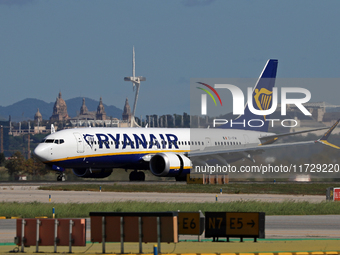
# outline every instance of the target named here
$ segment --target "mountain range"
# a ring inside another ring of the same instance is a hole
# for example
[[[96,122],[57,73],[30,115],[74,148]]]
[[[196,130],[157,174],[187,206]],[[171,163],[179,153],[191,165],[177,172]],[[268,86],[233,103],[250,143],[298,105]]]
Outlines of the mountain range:
[[[31,98],[27,98],[11,105],[4,107],[0,105],[0,119],[4,120],[8,120],[10,115],[12,121],[15,122],[34,120],[34,116],[38,108],[44,120],[48,120],[52,116],[53,110],[54,102],[48,103],[42,100]],[[65,100],[67,107],[68,114],[71,118],[76,117],[79,112],[82,105],[83,97],[77,97],[71,99]],[[111,117],[121,119],[122,117],[122,110],[113,105],[109,106],[104,104],[106,114],[108,118]],[[96,111],[100,102],[89,98],[85,98],[85,103],[89,111]]]

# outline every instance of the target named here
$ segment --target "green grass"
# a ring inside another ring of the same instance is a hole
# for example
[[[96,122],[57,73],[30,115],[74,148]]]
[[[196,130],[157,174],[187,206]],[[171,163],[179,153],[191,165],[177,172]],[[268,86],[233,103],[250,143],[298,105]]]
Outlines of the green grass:
[[[145,212],[168,211],[196,211],[201,210],[202,212],[209,211],[247,212],[264,212],[268,215],[314,215],[337,214],[340,210],[340,203],[334,202],[311,203],[307,202],[295,202],[291,201],[279,202],[238,201],[233,202],[223,203],[216,202],[212,203],[170,203],[148,202],[125,202],[103,203],[88,203],[84,204],[72,203],[63,204],[49,203],[40,203],[36,202],[30,203],[4,202],[0,203],[0,216],[4,216],[9,217],[14,216],[26,218],[30,218],[42,216],[52,217],[52,208],[55,207],[56,217],[60,218],[79,217],[89,217],[89,212]]]
[[[91,184],[63,185],[45,186],[40,187],[41,190],[61,190],[66,191],[70,190],[77,191],[99,191],[99,187],[102,186],[102,191],[119,192],[152,192],[167,193],[165,192],[174,193],[219,193],[222,187],[223,193],[234,194],[281,194],[304,195],[326,195],[326,188],[333,186],[340,186],[337,184],[320,184],[316,183],[310,184],[261,184],[236,184],[218,185],[212,185],[192,184],[188,185],[162,184],[149,184],[151,185],[139,184],[124,185],[116,184],[111,185],[105,184],[103,185]]]

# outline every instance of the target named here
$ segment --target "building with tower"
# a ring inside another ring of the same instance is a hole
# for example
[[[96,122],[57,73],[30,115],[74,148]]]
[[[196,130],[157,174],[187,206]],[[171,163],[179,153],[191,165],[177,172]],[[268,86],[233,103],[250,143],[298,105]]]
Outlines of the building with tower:
[[[102,102],[102,97],[100,97],[100,101],[98,107],[97,106],[96,120],[106,120],[106,114],[103,103]]]
[[[100,101],[96,111],[89,111],[85,103],[85,98],[83,98],[82,105],[79,114],[75,117],[70,119],[72,126],[90,126],[88,125],[94,126],[98,126],[96,125],[103,126],[112,126],[112,120],[107,120],[105,109],[104,105],[103,104],[102,99],[100,96]],[[115,121],[115,125],[117,126],[117,121]]]
[[[128,101],[128,99],[127,97],[125,103],[122,116],[122,120],[125,122],[130,122],[131,120],[132,113],[131,112],[131,108]]]
[[[39,109],[38,107],[37,111],[34,116],[34,122],[37,123],[41,123],[42,121],[42,116],[39,110]]]
[[[62,121],[66,121],[70,119],[70,118],[67,112],[67,107],[66,102],[62,99],[61,94],[61,92],[59,92],[59,94],[54,105],[53,109],[53,113],[51,117],[50,118],[50,122],[52,123]]]

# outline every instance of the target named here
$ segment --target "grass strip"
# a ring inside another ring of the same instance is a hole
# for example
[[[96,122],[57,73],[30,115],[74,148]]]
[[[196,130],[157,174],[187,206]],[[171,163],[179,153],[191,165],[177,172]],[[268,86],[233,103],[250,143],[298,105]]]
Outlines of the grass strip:
[[[276,202],[244,201],[239,201],[224,203],[171,203],[149,202],[142,202],[129,201],[125,202],[101,203],[86,203],[82,204],[78,203],[46,203],[34,202],[30,203],[4,202],[0,202],[0,215],[8,217],[15,216],[26,218],[32,218],[42,216],[52,217],[52,208],[55,207],[56,217],[61,218],[88,217],[90,212],[148,212],[171,211],[196,211],[200,210],[203,212],[209,211],[250,212],[264,212],[268,215],[318,215],[337,214],[340,210],[340,203],[334,202],[323,202],[319,203],[299,202],[292,201]]]
[[[327,187],[340,186],[340,184],[330,184],[324,183],[320,184],[316,183],[308,184],[297,183],[291,184],[244,184],[234,183],[236,184],[219,185],[187,184],[182,185],[170,184],[152,184],[148,185],[142,184],[135,184],[127,185],[115,184],[111,185],[107,184],[102,185],[96,184],[86,184],[64,185],[42,186],[38,189],[44,190],[81,191],[99,191],[99,187],[101,186],[103,192],[147,192],[170,193],[219,193],[221,188],[222,188],[223,193],[230,194],[281,194],[304,195],[325,195]]]

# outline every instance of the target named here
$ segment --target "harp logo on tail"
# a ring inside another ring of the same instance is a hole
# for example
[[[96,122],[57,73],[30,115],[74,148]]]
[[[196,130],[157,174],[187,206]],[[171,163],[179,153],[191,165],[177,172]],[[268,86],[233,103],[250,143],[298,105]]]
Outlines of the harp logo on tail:
[[[266,89],[267,88],[262,88],[259,90],[260,89],[255,89],[254,94],[254,99],[259,110],[268,110],[271,104],[272,98],[272,94],[273,92]],[[264,114],[264,118],[266,121],[266,117]]]

